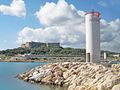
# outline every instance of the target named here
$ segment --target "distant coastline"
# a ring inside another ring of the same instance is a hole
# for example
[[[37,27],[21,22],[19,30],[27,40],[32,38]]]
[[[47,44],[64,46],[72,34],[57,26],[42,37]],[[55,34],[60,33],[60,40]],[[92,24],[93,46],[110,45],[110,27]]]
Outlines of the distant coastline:
[[[0,62],[46,62],[48,61],[42,60],[0,60]]]
[[[37,59],[1,59],[0,62],[67,62],[65,61],[70,62],[84,62],[85,60],[85,58],[76,56],[77,57],[73,56],[75,57],[70,56],[72,57],[57,57],[53,56],[55,57],[45,57]]]

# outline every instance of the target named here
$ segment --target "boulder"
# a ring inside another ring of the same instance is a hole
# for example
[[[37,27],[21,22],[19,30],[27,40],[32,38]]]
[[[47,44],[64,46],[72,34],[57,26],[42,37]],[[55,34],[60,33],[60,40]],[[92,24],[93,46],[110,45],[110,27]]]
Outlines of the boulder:
[[[74,90],[76,88],[76,84],[75,83],[71,85],[68,87],[68,90]]]
[[[36,74],[28,79],[31,81],[35,81],[37,82],[41,81],[42,77],[43,79],[44,74],[40,73]]]
[[[49,75],[41,79],[41,82],[44,83],[48,84],[53,83],[52,80],[52,78],[55,76],[52,74],[50,75]]]
[[[70,71],[69,70],[65,72],[63,72],[63,76],[66,80],[70,75]]]
[[[97,86],[98,90],[106,90],[104,86],[104,85],[101,84]]]
[[[112,90],[120,90],[120,84],[116,84],[118,85],[113,86]]]
[[[73,90],[85,90],[86,87],[84,86],[75,86],[77,87]],[[69,90],[69,89],[68,88],[68,90]]]
[[[106,88],[111,89],[112,89],[113,86],[120,83],[120,78],[115,78],[117,79],[109,79],[111,80],[104,82],[106,83],[105,86]]]

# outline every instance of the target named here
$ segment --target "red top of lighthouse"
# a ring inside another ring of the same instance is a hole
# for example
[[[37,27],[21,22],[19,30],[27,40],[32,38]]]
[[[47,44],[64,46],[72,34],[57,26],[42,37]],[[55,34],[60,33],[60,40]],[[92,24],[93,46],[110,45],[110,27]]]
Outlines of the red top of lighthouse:
[[[100,16],[100,13],[98,12],[93,12],[94,15],[98,17]]]
[[[93,12],[88,12],[84,15],[91,14],[92,14],[98,17],[100,17],[100,13],[97,11],[91,11]]]

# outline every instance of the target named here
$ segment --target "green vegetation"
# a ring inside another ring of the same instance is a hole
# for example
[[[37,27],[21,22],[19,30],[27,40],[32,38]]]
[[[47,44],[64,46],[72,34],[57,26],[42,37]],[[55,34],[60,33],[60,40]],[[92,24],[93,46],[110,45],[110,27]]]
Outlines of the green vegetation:
[[[51,48],[53,47],[47,47],[33,48],[23,48],[19,47],[19,48],[12,49],[8,49],[6,50],[0,51],[0,54],[7,56],[14,56],[18,54],[30,54],[41,55],[56,56],[81,56],[85,55],[85,49],[81,49],[67,48],[57,47]]]
[[[34,48],[21,48],[21,47],[13,49],[9,49],[0,51],[0,55],[3,55],[6,57],[7,55],[8,58],[12,56],[14,56],[20,54],[29,54],[38,55],[53,56],[78,56],[85,57],[85,49],[79,49],[73,48],[69,48],[55,47],[48,47],[42,46],[44,47]],[[103,53],[105,52],[108,53],[106,54],[110,56],[117,53],[114,52],[106,51],[101,51],[101,55],[103,56]],[[1,57],[4,58],[3,56]]]
[[[21,54],[30,53],[30,49],[26,48],[16,48],[14,49],[9,49],[1,51],[0,50],[0,54],[2,54],[6,56],[13,56],[17,54]]]

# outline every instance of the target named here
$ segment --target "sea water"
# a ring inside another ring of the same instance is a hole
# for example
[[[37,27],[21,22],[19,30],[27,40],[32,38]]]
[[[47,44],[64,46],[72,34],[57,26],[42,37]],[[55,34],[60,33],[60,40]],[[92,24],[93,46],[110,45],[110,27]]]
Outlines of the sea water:
[[[33,62],[0,62],[0,90],[66,90],[66,89],[61,87],[49,85],[47,85],[33,84],[26,82],[25,82],[21,80],[20,80],[17,78],[15,78],[17,74],[23,73],[37,66],[43,65],[47,63]]]

